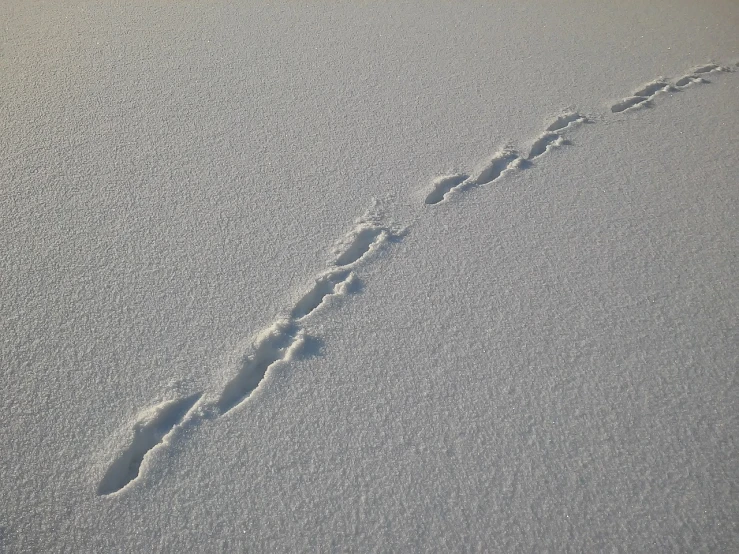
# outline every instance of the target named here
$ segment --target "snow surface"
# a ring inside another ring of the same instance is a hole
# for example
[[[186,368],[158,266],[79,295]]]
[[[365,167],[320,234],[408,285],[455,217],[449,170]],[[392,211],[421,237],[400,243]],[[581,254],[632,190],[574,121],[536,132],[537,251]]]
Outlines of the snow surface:
[[[2,396],[0,403],[0,551],[142,552],[147,551],[687,551],[739,551],[739,337],[738,328],[739,160],[739,6],[735,1],[502,1],[493,3],[47,2],[0,3],[0,280]]]

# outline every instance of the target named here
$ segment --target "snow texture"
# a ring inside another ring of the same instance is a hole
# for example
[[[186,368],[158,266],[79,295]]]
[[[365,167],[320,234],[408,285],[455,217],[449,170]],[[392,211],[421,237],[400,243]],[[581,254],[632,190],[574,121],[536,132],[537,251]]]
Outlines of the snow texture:
[[[739,200],[737,143],[739,84],[738,4],[731,1],[607,2],[377,3],[18,2],[0,5],[1,278],[3,399],[0,403],[0,552],[264,551],[727,552],[739,550],[738,437]]]

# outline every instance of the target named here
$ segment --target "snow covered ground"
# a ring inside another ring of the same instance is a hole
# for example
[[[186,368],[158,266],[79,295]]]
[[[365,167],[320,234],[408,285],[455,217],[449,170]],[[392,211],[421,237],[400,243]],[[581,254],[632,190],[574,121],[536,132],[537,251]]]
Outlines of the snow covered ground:
[[[733,552],[739,549],[739,289],[737,251],[739,240],[739,3],[726,1],[408,2],[47,2],[0,2],[0,369],[4,384],[0,407],[0,551],[136,552],[189,550],[199,552],[268,551]]]

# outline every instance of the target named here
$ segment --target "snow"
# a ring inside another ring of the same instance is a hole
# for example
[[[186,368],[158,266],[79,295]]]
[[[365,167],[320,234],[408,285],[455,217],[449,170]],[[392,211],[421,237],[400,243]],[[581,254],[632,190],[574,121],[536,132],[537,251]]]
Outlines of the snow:
[[[0,216],[0,360],[4,377],[0,416],[0,551],[467,551],[737,551],[737,432],[739,190],[737,186],[738,6],[732,1],[569,2],[310,3],[6,2],[0,7]]]

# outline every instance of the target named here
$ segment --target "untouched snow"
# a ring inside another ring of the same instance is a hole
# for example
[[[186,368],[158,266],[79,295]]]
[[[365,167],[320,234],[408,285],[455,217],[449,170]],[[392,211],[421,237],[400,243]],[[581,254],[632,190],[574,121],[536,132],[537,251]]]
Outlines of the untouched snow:
[[[739,549],[737,463],[739,337],[738,212],[739,6],[734,2],[569,2],[423,3],[82,3],[6,2],[0,5],[1,310],[3,399],[0,403],[0,551],[554,551],[735,551]]]

